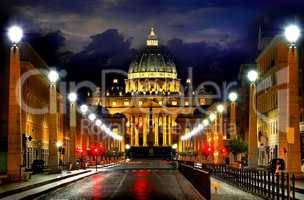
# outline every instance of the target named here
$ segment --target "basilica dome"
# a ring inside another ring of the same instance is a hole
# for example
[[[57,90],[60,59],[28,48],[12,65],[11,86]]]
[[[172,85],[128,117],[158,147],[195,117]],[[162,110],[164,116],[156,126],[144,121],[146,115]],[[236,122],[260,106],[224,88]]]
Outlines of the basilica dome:
[[[134,94],[164,94],[179,93],[179,79],[177,79],[177,73],[176,66],[167,53],[163,52],[159,46],[159,41],[154,31],[154,28],[152,27],[149,34],[146,42],[146,46],[136,57],[131,63],[129,69],[128,74],[128,78],[126,81],[126,92]]]
[[[161,52],[160,48],[158,47],[150,47],[148,46],[132,61],[130,65],[128,75],[129,73],[130,78],[137,77],[142,76],[140,77],[159,78],[176,78],[177,76],[176,67],[174,63],[169,57],[169,56]],[[159,73],[154,73],[157,72]]]

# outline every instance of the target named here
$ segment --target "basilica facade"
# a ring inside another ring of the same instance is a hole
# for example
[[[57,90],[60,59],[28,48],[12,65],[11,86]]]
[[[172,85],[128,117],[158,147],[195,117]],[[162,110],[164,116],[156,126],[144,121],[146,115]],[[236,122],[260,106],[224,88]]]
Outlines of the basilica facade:
[[[184,144],[180,141],[180,137],[186,130],[190,130],[193,123],[193,116],[197,107],[210,105],[210,101],[206,99],[204,95],[196,94],[194,99],[193,97],[194,92],[189,90],[191,83],[191,79],[187,79],[186,83],[183,87],[174,63],[168,54],[163,51],[160,45],[159,40],[153,28],[152,27],[146,41],[146,45],[130,64],[127,79],[123,80],[113,79],[111,87],[104,91],[102,91],[98,88],[89,100],[90,106],[103,106],[111,115],[122,115],[125,119],[125,124],[121,127],[113,127],[115,133],[123,135],[124,139],[123,145],[127,145],[133,148],[140,147],[138,148],[158,149],[164,147],[171,147],[178,148],[181,152]],[[118,86],[123,84],[123,88]],[[124,80],[124,84],[120,83]]]

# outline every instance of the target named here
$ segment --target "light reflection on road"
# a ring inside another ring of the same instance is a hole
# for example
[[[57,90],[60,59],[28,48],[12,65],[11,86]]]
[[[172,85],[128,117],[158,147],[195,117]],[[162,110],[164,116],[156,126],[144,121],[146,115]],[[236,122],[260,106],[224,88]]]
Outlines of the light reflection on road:
[[[96,175],[91,176],[68,185],[64,187],[48,193],[38,198],[40,200],[71,199],[76,200],[91,199],[95,200],[99,199],[130,200],[148,200],[152,199],[181,200],[192,200],[201,199],[201,197],[188,181],[176,169],[171,166],[169,162],[156,160],[156,161],[146,160],[133,162],[131,161],[124,165],[111,168]]]

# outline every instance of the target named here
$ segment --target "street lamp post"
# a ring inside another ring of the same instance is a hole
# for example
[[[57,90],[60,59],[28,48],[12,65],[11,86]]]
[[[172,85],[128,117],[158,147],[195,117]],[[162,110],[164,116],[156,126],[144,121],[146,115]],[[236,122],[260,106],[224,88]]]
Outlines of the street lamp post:
[[[217,109],[218,117],[217,119],[218,125],[217,124],[218,128],[217,130],[218,130],[216,135],[215,140],[217,143],[217,152],[224,146],[223,139],[223,113],[225,110],[225,106],[222,104],[218,104],[216,108]],[[221,154],[219,154],[219,161],[222,161],[223,159],[223,155]],[[217,156],[217,153],[216,154]]]
[[[247,77],[250,82],[250,86],[249,105],[249,129],[248,150],[248,166],[251,168],[257,168],[258,164],[258,152],[257,131],[257,120],[256,99],[256,85],[255,83],[258,77],[258,75],[257,71],[253,70],[252,70],[248,72]]]
[[[86,116],[89,111],[89,107],[85,104],[82,104],[80,107],[80,112],[82,116],[81,121],[81,126],[83,126],[83,123],[87,121],[85,120],[84,122],[84,116]],[[80,145],[81,143],[81,146],[86,146],[84,135],[84,131],[81,127],[79,142]]]
[[[11,26],[8,31],[8,36],[12,44],[10,51],[9,77],[9,86],[8,109],[8,143],[7,166],[7,172],[8,176],[12,179],[20,179],[22,175],[22,171],[21,169],[22,163],[22,159],[21,130],[21,105],[18,103],[21,102],[21,86],[19,82],[21,73],[20,58],[18,44],[21,40],[23,35],[23,32],[21,28],[17,26]]]
[[[235,92],[230,92],[228,96],[229,99],[231,103],[230,104],[230,132],[232,137],[236,137],[237,133],[236,120],[236,101],[238,97],[237,93]]]
[[[69,156],[70,170],[75,165],[76,157],[76,145],[75,141],[76,133],[76,107],[77,95],[75,92],[71,92],[68,96],[68,99],[70,103],[70,149],[70,158]]]
[[[58,159],[59,157],[58,161],[59,160],[58,166],[60,167],[62,163],[61,157],[63,149],[62,145],[63,145],[61,141],[58,141],[56,142],[57,152],[58,150],[57,154],[59,154]]]
[[[296,43],[300,36],[300,30],[298,26],[294,25],[289,25],[291,26],[286,27],[284,34],[289,44],[288,59],[288,93],[287,97],[288,107],[288,118],[287,143],[287,171],[292,172],[300,172],[301,167],[300,148],[299,117],[300,113],[299,112],[299,103],[298,96],[299,98],[298,73],[297,52],[296,47]]]
[[[57,71],[55,70],[50,70],[48,74],[49,84],[50,82],[49,102],[49,156],[48,167],[53,170],[56,171],[59,169],[58,166],[59,159],[58,154],[58,150],[55,144],[57,144],[58,136],[58,123],[57,102],[57,95],[56,84],[59,79],[59,75]]]

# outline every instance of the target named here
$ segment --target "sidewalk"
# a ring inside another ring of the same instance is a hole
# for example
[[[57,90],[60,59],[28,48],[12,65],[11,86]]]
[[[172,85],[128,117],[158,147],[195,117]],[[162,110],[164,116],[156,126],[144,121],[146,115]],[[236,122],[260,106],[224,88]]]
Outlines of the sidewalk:
[[[119,164],[120,162],[117,163],[114,163],[102,165],[98,165],[98,171],[95,170],[95,168],[91,167],[85,170],[64,171],[59,174],[53,174],[49,175],[41,174],[33,175],[31,179],[25,182],[13,183],[8,184],[0,186],[0,200],[7,199],[21,199],[27,197],[27,198],[39,195],[43,193],[63,186],[70,183],[81,179],[95,174],[101,172],[105,168],[115,166]]]
[[[90,172],[92,170],[76,170],[72,171],[63,171],[62,173],[56,174],[52,174],[48,175],[44,174],[40,174],[32,175],[31,179],[27,180],[29,181],[23,182],[11,183],[3,185],[0,186],[0,198],[5,196],[26,190],[46,184],[59,180],[70,177]]]
[[[214,200],[261,200],[263,199],[259,197],[243,191],[239,189],[221,181],[212,177],[211,178],[211,199]],[[214,184],[218,184],[219,186],[219,190],[218,188],[217,193],[214,188]]]

